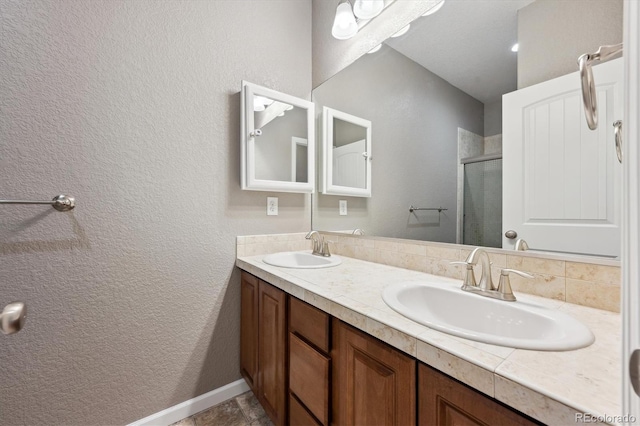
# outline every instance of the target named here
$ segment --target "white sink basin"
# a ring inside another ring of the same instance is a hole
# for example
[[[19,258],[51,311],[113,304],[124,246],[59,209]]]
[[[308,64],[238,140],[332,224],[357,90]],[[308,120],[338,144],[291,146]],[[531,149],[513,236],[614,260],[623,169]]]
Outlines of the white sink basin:
[[[399,313],[417,322],[439,331],[480,342],[523,349],[558,351],[572,350],[588,346],[594,342],[595,338],[589,329],[583,324],[565,313],[530,303],[518,301],[514,302],[501,301],[469,293],[461,290],[458,285],[443,281],[439,282],[434,281],[406,282],[391,286],[384,290],[382,296],[387,305]]]
[[[283,252],[269,255],[263,258],[263,262],[270,265],[279,267],[303,269],[312,269],[333,267],[341,264],[342,260],[337,256],[333,255],[329,257],[325,257],[313,255],[309,252]]]

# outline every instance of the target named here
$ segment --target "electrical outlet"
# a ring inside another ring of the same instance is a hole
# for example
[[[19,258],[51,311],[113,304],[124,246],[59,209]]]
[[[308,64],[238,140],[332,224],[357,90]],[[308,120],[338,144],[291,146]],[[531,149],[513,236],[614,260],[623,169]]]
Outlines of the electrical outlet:
[[[342,215],[347,215],[347,200],[339,200],[339,214]]]
[[[278,215],[278,198],[276,197],[267,197],[267,215]]]

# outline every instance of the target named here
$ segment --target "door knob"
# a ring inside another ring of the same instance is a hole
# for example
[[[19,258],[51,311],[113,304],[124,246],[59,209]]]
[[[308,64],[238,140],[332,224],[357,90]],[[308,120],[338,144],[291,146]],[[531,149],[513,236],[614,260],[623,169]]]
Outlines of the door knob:
[[[515,239],[517,236],[518,235],[516,231],[514,230],[509,230],[505,232],[505,237],[509,239]]]
[[[4,334],[13,334],[19,332],[23,327],[25,323],[27,310],[26,305],[22,302],[13,302],[5,306],[5,307],[0,315],[0,331]]]

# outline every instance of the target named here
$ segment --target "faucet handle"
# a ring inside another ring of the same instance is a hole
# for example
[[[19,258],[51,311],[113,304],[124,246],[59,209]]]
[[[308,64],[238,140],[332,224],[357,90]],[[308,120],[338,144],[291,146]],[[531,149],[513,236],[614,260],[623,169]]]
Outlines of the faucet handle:
[[[321,255],[325,257],[329,257],[331,256],[329,244],[334,242],[330,240],[324,240],[324,238],[323,237],[322,244]]]
[[[475,279],[474,269],[473,271],[474,264],[469,262],[463,261],[453,261],[448,263],[452,265],[466,265],[466,272],[465,277],[463,283],[462,289],[466,289],[470,287],[477,287],[477,283]]]
[[[501,274],[499,283],[497,291],[500,293],[502,300],[512,301],[516,300],[511,287],[509,274],[514,273],[521,276],[529,279],[533,279],[535,277],[533,275],[517,270],[505,268],[506,269],[501,269]]]

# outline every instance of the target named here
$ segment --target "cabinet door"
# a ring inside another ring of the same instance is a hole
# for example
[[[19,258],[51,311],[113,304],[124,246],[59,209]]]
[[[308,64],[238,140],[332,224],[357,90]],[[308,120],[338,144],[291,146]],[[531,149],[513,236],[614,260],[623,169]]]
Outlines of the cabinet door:
[[[287,298],[284,292],[262,281],[259,281],[259,311],[258,334],[258,399],[275,425],[284,425],[286,421],[286,398],[287,394],[286,371],[286,316],[287,308],[286,304]]]
[[[418,389],[419,399],[419,425],[426,426],[483,426],[490,425],[531,426],[537,424],[521,414],[504,406],[492,399],[423,364],[419,364],[419,385]]]
[[[241,373],[252,390],[257,394],[258,346],[258,297],[259,287],[257,278],[245,272],[242,272],[241,279],[241,357],[240,361]]]
[[[331,353],[333,364],[333,379],[332,388],[333,402],[332,406],[334,425],[414,425],[416,421],[416,397],[415,393],[416,373],[416,360],[366,334],[333,318],[333,348]]]

